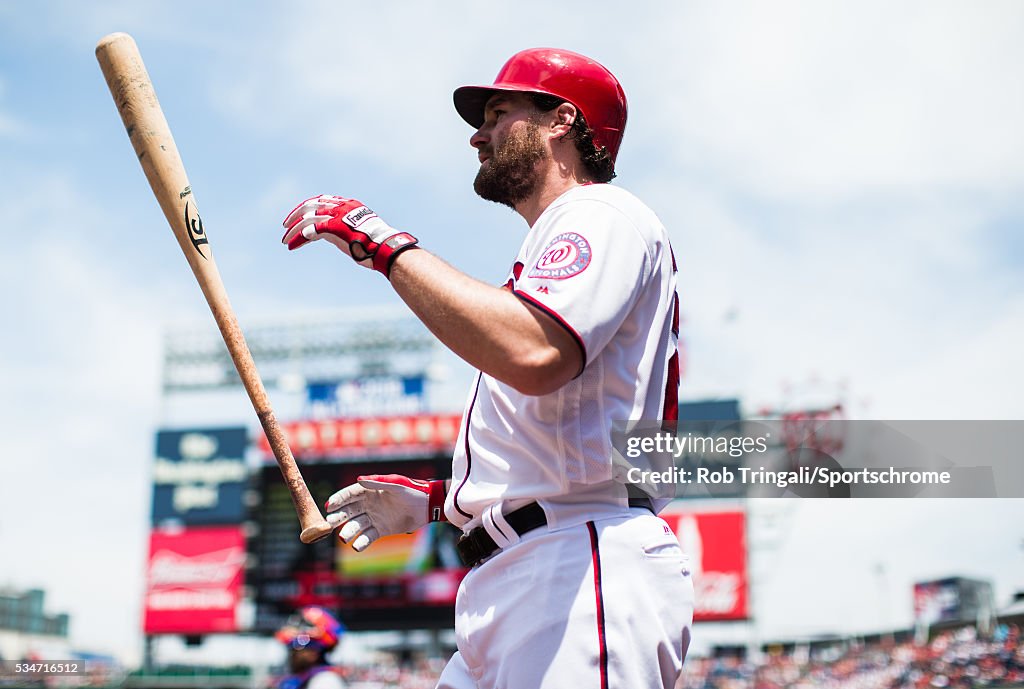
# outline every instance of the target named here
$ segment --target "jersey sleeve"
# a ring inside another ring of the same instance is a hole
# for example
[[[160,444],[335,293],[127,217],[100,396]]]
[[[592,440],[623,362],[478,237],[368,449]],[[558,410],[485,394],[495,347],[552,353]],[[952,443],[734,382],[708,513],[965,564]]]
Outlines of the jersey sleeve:
[[[522,257],[523,270],[513,286],[516,296],[550,316],[570,333],[581,348],[585,367],[606,346],[628,315],[652,272],[651,252],[641,233],[624,213],[601,201],[581,200],[554,210]]]

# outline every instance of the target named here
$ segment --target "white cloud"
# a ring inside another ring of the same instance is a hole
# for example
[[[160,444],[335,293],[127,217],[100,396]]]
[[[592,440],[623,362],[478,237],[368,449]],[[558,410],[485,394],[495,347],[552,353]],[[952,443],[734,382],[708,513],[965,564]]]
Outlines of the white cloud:
[[[989,278],[1000,259],[982,230],[994,220],[983,209],[962,205],[958,201],[928,202],[916,199],[852,206],[842,213],[764,205],[752,212],[715,187],[689,182],[678,184],[648,184],[644,194],[670,227],[680,266],[680,292],[689,367],[681,392],[686,399],[737,395],[752,409],[797,401],[796,393],[856,402],[858,415],[953,418],[978,415],[1002,418],[1021,417],[1024,409],[1005,383],[1024,373],[1006,349],[1012,329],[1024,327],[1019,308],[1020,291],[1006,293],[1015,281]],[[946,359],[955,351],[955,374]],[[984,389],[992,392],[983,403]]]
[[[547,6],[542,24],[528,11],[501,16],[501,33],[474,30],[478,10],[466,4],[406,5],[383,25],[375,8],[322,2],[305,4],[305,13],[287,12],[233,45],[232,64],[214,73],[211,95],[225,115],[259,132],[288,137],[314,150],[354,155],[399,169],[421,171],[425,163],[460,160],[470,131],[452,112],[449,95],[456,85],[489,81],[510,53],[531,45],[558,44],[595,54],[618,73],[633,104],[622,161],[628,173],[635,152],[657,152],[682,175],[699,175],[740,191],[810,206],[882,193],[982,189],[1005,195],[1024,182],[1024,137],[1016,124],[1024,118],[1024,98],[1014,66],[1024,60],[1024,48],[1017,39],[1024,9],[1015,2],[968,3],[817,3],[790,1],[768,4],[749,2],[622,11],[599,2],[586,17],[569,7]]]
[[[1019,542],[1021,530],[1005,526],[1020,524],[1024,515],[1024,499],[978,500],[878,499],[870,500],[799,500],[784,541],[759,553],[759,566],[765,570],[764,580],[752,580],[754,603],[761,616],[759,631],[773,641],[811,634],[865,632],[911,626],[913,613],[912,600],[913,583],[955,575],[990,579],[993,571],[1014,572],[995,585],[996,606],[1005,605],[1021,585]],[[914,557],[904,557],[887,547],[889,541],[908,548],[915,544]]]
[[[658,109],[641,115],[644,125],[632,134],[667,147],[667,155],[741,190],[806,206],[898,190],[902,193],[963,188],[1008,194],[1024,181],[1024,136],[1017,125],[1024,116],[1024,96],[1015,67],[1024,59],[1024,48],[1018,40],[1024,9],[1019,3],[819,3],[789,1],[685,6],[670,20],[652,24],[654,45],[663,46],[650,77],[638,85],[638,110],[655,101]]]
[[[1020,400],[1019,382],[1024,379],[1024,363],[1019,355],[1020,343],[1024,342],[1024,295],[1018,294],[1001,308],[995,318],[977,325],[967,320],[959,321],[957,330],[927,343],[889,376],[877,380],[873,394],[876,401],[876,413],[883,418],[925,418],[1024,419],[1024,408]]]
[[[489,83],[504,61],[517,49],[554,43],[573,47],[588,40],[589,28],[573,7],[545,5],[545,20],[539,23],[530,12],[512,11],[497,18],[479,16],[480,7],[469,3],[404,4],[383,22],[378,9],[370,5],[341,5],[331,2],[310,2],[302,13],[286,12],[264,28],[267,33],[236,49],[236,63],[214,75],[210,95],[227,117],[257,131],[284,137],[321,154],[348,154],[338,164],[360,164],[360,158],[422,176],[427,165],[443,169],[464,162],[470,171],[475,160],[467,144],[472,130],[455,114],[451,99],[452,89],[465,83]],[[500,34],[472,27],[497,21],[501,24]]]

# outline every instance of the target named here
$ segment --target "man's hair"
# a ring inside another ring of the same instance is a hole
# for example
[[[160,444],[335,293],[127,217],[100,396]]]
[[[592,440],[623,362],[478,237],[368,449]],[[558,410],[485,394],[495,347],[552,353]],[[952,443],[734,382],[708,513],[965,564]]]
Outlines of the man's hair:
[[[606,183],[612,180],[616,175],[614,168],[614,162],[606,147],[597,148],[593,140],[592,130],[586,121],[582,112],[577,107],[577,115],[569,131],[566,135],[571,138],[580,154],[581,161],[589,174],[597,182]],[[568,101],[557,96],[535,93],[527,93],[530,99],[535,107],[542,112],[548,112]]]

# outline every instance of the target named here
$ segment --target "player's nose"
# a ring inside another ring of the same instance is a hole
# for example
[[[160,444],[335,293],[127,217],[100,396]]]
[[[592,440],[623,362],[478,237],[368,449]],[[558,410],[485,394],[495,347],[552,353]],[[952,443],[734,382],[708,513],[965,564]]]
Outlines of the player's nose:
[[[489,141],[489,136],[484,133],[484,125],[471,135],[470,142],[470,146],[478,150],[482,150],[484,146],[486,146]]]

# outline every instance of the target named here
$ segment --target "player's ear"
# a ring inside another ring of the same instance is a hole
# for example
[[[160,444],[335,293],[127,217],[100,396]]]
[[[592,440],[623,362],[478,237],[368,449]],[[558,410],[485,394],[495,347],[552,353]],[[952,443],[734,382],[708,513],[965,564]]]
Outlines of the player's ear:
[[[565,135],[571,130],[572,126],[576,119],[578,111],[575,106],[567,102],[563,102],[555,111],[555,116],[552,125],[552,130],[560,137]]]

